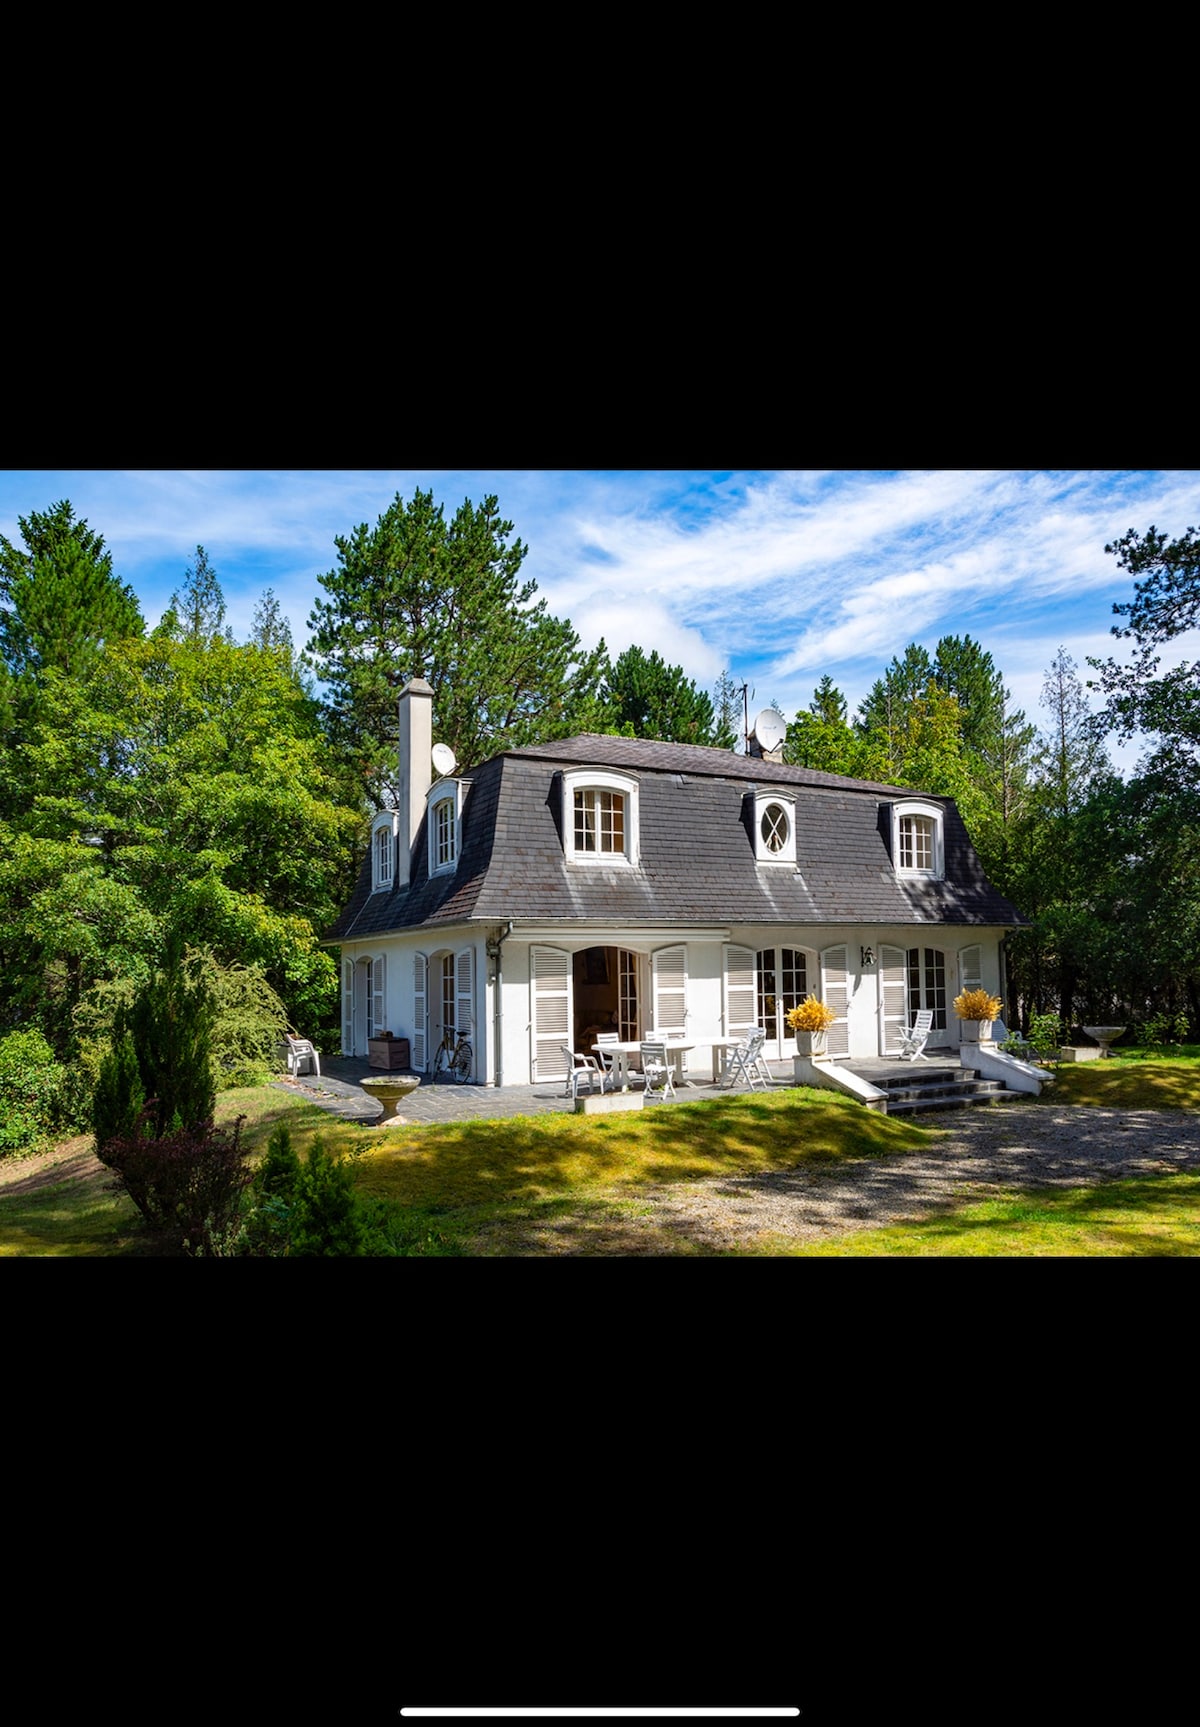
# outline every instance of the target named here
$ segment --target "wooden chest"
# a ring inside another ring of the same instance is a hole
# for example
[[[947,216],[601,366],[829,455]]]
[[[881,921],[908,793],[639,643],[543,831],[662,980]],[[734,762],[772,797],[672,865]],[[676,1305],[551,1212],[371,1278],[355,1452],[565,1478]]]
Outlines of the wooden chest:
[[[388,1039],[368,1039],[368,1058],[370,1067],[387,1071],[406,1070],[410,1067],[410,1041],[406,1038],[395,1037]]]

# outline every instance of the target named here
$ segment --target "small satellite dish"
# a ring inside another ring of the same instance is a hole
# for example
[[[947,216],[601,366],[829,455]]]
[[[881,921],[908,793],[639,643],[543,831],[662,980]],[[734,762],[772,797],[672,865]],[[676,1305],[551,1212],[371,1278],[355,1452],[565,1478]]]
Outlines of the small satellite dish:
[[[775,708],[766,708],[757,715],[754,722],[754,734],[762,748],[767,751],[772,750],[782,743],[786,736],[786,723],[782,715]]]
[[[439,774],[445,776],[453,773],[457,764],[457,759],[452,749],[443,743],[438,743],[433,746],[431,753],[433,763]]]

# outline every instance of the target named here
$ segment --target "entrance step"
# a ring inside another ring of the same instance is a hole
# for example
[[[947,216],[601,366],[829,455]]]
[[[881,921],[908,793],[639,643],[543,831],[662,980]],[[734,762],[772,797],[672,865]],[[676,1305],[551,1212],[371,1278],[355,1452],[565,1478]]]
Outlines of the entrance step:
[[[1009,1091],[1000,1081],[979,1079],[972,1072],[959,1068],[930,1066],[921,1071],[882,1075],[877,1070],[869,1074],[870,1082],[885,1092],[887,1113],[891,1116],[965,1107],[1008,1099],[1020,1095]]]

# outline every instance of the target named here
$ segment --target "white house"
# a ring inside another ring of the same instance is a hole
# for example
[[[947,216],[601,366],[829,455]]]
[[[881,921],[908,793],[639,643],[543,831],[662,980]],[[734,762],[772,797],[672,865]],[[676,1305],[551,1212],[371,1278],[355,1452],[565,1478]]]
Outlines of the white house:
[[[563,1044],[587,1050],[597,1029],[617,1029],[624,1038],[680,1028],[698,1043],[690,1065],[709,1071],[705,1036],[734,1035],[757,1023],[767,1030],[770,1059],[795,1053],[785,1013],[811,991],[836,1009],[830,1053],[850,1059],[895,1051],[897,1027],[923,1006],[935,1013],[930,1050],[960,1042],[952,999],[966,985],[1003,994],[1003,936],[1027,920],[988,883],[953,801],[708,748],[593,735],[503,752],[465,775],[432,779],[431,687],[415,677],[399,696],[400,807],[375,817],[371,844],[352,898],[326,939],[341,952],[344,1054],[366,1055],[367,1039],[385,1029],[410,1039],[413,1068],[426,1072],[446,1027],[469,1029],[477,1083],[526,1084],[564,1073]]]

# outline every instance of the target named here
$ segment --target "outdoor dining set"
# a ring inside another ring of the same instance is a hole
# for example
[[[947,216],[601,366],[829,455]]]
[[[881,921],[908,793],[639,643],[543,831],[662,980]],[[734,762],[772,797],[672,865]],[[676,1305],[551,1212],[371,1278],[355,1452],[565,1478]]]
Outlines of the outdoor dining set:
[[[622,1040],[617,1033],[598,1033],[595,1039],[594,1054],[584,1054],[565,1045],[561,1049],[568,1062],[564,1095],[578,1099],[581,1084],[591,1091],[629,1092],[632,1079],[641,1077],[647,1094],[657,1091],[664,1100],[675,1096],[677,1086],[691,1086],[695,1083],[686,1076],[683,1057],[700,1045],[712,1048],[712,1083],[731,1088],[739,1084],[767,1089],[772,1079],[762,1050],[767,1036],[759,1027],[742,1037],[698,1036],[668,1033],[636,1040]]]

